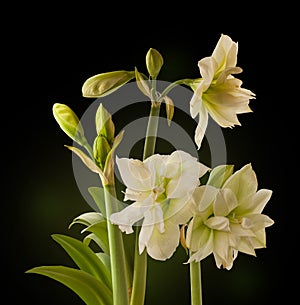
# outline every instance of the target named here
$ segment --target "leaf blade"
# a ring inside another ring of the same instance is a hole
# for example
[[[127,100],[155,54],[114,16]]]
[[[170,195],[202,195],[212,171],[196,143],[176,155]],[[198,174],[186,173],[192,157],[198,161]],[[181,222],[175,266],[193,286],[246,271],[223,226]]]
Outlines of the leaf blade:
[[[82,242],[72,237],[60,234],[52,234],[51,236],[56,242],[60,244],[80,269],[92,275],[105,284],[109,288],[111,289],[111,279],[109,269],[108,271],[106,267],[93,251],[92,249]]]
[[[85,303],[87,305],[112,305],[112,292],[102,283],[94,277],[88,273],[82,270],[75,269],[70,267],[62,266],[42,266],[36,267],[26,271],[25,273],[33,273],[43,275],[53,279],[59,282],[67,287],[77,294]]]

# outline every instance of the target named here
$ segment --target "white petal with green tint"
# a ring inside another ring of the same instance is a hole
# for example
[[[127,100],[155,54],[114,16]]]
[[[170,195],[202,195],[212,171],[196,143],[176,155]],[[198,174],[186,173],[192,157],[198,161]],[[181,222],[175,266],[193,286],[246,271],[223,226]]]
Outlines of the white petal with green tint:
[[[238,199],[242,201],[244,197],[245,198],[249,197],[249,195],[253,195],[256,193],[258,184],[257,181],[256,175],[253,169],[252,168],[251,164],[246,164],[246,165],[241,168],[241,169],[236,171],[232,176],[228,178],[228,180],[224,183],[223,188],[230,188],[235,194]]]
[[[172,256],[176,249],[179,244],[180,233],[179,226],[169,221],[165,221],[164,226],[164,232],[162,233],[158,224],[154,226],[152,234],[147,244],[147,251],[150,256],[154,259],[162,261],[168,259]]]
[[[239,251],[246,254],[255,255],[255,249],[266,247],[266,241],[265,228],[274,224],[274,221],[268,216],[261,213],[266,204],[270,199],[272,192],[265,189],[257,190],[257,181],[255,173],[250,164],[247,164],[239,170],[233,173],[233,167],[219,166],[211,171],[211,175],[207,182],[216,185],[217,187],[208,184],[196,188],[193,195],[193,216],[187,227],[186,234],[186,245],[193,253],[189,261],[199,261],[207,256],[203,254],[213,253],[217,267],[221,268],[231,269]],[[210,243],[206,244],[207,236],[210,236]]]
[[[228,188],[223,188],[225,189],[221,189],[217,192],[213,205],[214,211],[214,215],[217,216],[226,216],[234,209],[238,206],[238,201],[235,195],[232,191],[232,190]]]
[[[129,188],[136,191],[148,191],[152,188],[151,181],[151,172],[143,162],[138,160],[125,158],[118,158],[117,156],[116,161],[122,179],[124,184]]]

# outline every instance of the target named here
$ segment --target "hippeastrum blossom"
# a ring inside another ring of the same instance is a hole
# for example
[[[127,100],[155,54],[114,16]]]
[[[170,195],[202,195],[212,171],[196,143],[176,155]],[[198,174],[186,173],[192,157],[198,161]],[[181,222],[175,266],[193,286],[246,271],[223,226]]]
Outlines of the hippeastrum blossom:
[[[199,261],[213,253],[217,267],[222,268],[231,269],[239,251],[251,255],[256,256],[255,249],[266,247],[266,239],[265,228],[272,225],[275,222],[261,212],[271,197],[272,191],[267,189],[256,190],[258,185],[256,175],[250,164],[248,164],[228,177],[220,188],[208,184],[196,188],[193,196],[194,204],[194,215],[188,226],[186,237],[186,244],[191,252],[188,262]],[[213,169],[210,174],[213,174]]]
[[[232,76],[232,74],[237,74],[242,72],[241,68],[236,66],[237,62],[238,44],[232,41],[230,37],[222,34],[211,56],[201,59],[198,64],[202,78],[198,79],[191,87],[195,91],[190,103],[190,112],[193,119],[199,114],[199,123],[195,132],[195,141],[199,149],[208,124],[208,114],[218,124],[222,127],[234,127],[234,125],[241,125],[236,115],[253,111],[249,107],[249,100],[255,98],[255,94],[248,90],[241,87],[242,81]]]
[[[132,203],[119,212],[112,214],[110,218],[111,222],[119,226],[120,230],[128,234],[133,232],[132,226],[142,220],[139,236],[139,252],[142,253],[147,247],[147,253],[153,258],[159,260],[165,260],[171,257],[179,243],[180,235],[180,229],[179,225],[187,222],[191,217],[191,211],[188,204],[195,189],[200,183],[199,178],[203,176],[210,168],[198,162],[196,158],[185,152],[181,151],[176,151],[169,155],[165,155],[155,154],[142,161],[136,159],[122,158],[116,158],[116,162],[122,179],[126,187],[124,201],[130,200],[134,202]]]

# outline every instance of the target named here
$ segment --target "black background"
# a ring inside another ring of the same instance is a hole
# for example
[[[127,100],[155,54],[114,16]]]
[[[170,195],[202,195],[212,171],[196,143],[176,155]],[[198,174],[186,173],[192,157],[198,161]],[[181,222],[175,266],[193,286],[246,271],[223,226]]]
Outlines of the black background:
[[[267,248],[257,251],[257,258],[240,254],[231,271],[218,270],[210,257],[203,261],[203,305],[218,304],[270,304],[275,300],[283,301],[293,294],[293,281],[289,275],[294,273],[297,263],[293,258],[298,235],[295,230],[297,198],[291,174],[296,168],[295,156],[297,139],[295,134],[297,122],[292,119],[295,113],[297,102],[290,92],[297,91],[297,80],[292,75],[295,62],[293,10],[276,7],[263,11],[260,6],[245,5],[238,7],[228,3],[225,7],[212,6],[207,8],[197,5],[185,3],[163,10],[158,4],[145,3],[131,7],[127,4],[110,7],[83,3],[69,6],[51,5],[19,6],[6,11],[10,17],[3,34],[3,107],[2,144],[3,162],[2,239],[3,294],[9,304],[83,304],[72,291],[51,279],[37,275],[24,273],[30,268],[42,265],[74,265],[68,256],[49,236],[53,233],[63,233],[79,237],[79,229],[69,230],[67,225],[78,215],[89,210],[89,206],[81,196],[73,176],[71,154],[62,146],[71,142],[59,128],[52,115],[52,105],[56,102],[67,104],[80,116],[92,101],[81,96],[81,88],[84,81],[89,77],[99,73],[118,70],[133,70],[135,66],[145,73],[145,55],[150,47],[155,48],[163,55],[165,62],[160,75],[160,80],[171,81],[187,77],[194,78],[199,77],[198,60],[211,54],[221,33],[227,34],[239,44],[238,65],[244,70],[240,77],[244,87],[256,93],[256,100],[251,101],[252,113],[238,116],[242,125],[229,130],[223,130],[228,146],[228,163],[233,163],[238,168],[247,163],[251,162],[258,177],[259,187],[273,190],[273,194],[264,212],[276,222],[273,226],[267,229]],[[181,264],[184,254],[180,249],[169,262],[161,263],[149,260],[149,275],[146,304],[189,304],[188,275],[186,266]]]

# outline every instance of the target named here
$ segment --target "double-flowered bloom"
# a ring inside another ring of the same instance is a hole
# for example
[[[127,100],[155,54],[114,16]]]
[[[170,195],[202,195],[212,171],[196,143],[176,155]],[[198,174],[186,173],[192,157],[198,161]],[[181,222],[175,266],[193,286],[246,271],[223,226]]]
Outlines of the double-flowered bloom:
[[[116,162],[122,179],[126,187],[124,201],[129,200],[133,202],[121,211],[111,215],[110,219],[112,223],[118,225],[120,229],[128,234],[133,232],[133,225],[141,225],[141,229],[139,235],[139,252],[141,253],[146,249],[148,254],[153,258],[159,260],[164,260],[170,258],[178,246],[180,237],[180,229],[179,225],[187,222],[191,217],[191,197],[195,189],[200,183],[200,179],[210,168],[198,162],[196,158],[185,152],[181,151],[176,151],[169,155],[165,155],[155,154],[143,161],[126,158],[116,158]]]
[[[209,114],[215,122],[222,127],[232,127],[240,124],[236,114],[251,112],[249,105],[249,100],[255,98],[255,94],[249,90],[241,88],[242,81],[234,77],[233,74],[237,74],[242,72],[241,68],[236,66],[237,62],[238,44],[232,41],[230,37],[222,34],[211,56],[201,59],[198,64],[202,78],[196,81],[192,86],[194,94],[190,102],[190,112],[193,119],[199,114],[199,123],[195,132],[195,141],[199,149],[200,148],[208,123]]]
[[[267,189],[263,189],[257,190],[258,185],[256,175],[252,168],[251,164],[247,164],[239,170],[229,176],[220,187],[208,184],[196,188],[193,196],[194,206],[194,214],[192,219],[188,226],[186,239],[186,243],[192,254],[188,262],[201,260],[213,253],[217,267],[222,268],[231,269],[238,252],[242,252],[251,255],[255,255],[255,249],[266,247],[266,241],[265,228],[270,226],[275,222],[266,215],[262,214],[263,209],[271,197],[272,191]],[[216,169],[212,169],[210,176],[214,176]]]

